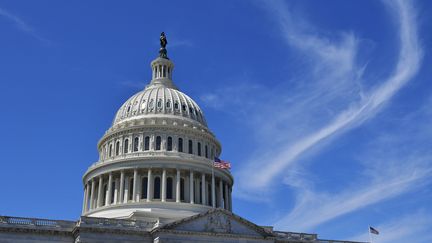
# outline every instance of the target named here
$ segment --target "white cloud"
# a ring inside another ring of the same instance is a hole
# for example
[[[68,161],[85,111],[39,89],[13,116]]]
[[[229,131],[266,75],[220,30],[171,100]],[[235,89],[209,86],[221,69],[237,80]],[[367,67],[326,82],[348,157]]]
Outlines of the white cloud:
[[[35,29],[25,22],[22,19],[15,15],[2,8],[0,8],[0,16],[3,17],[13,23],[14,23],[17,28],[23,32],[28,34],[32,36],[42,42],[46,44],[51,44],[51,41],[39,35],[35,30]]]
[[[340,133],[359,125],[363,122],[376,114],[388,100],[408,82],[412,79],[419,69],[422,53],[418,43],[415,15],[409,3],[404,1],[392,1],[384,4],[396,12],[399,27],[401,46],[396,67],[392,74],[379,85],[367,92],[363,92],[362,89],[352,88],[354,84],[358,83],[364,68],[355,64],[355,55],[357,51],[357,41],[352,34],[342,34],[342,41],[334,42],[326,38],[303,33],[290,23],[289,19],[290,13],[284,11],[285,7],[277,5],[271,5],[279,19],[283,33],[289,44],[312,55],[315,63],[326,63],[325,67],[320,66],[315,72],[322,77],[320,82],[314,84],[319,86],[306,92],[309,98],[296,106],[296,110],[290,109],[280,110],[277,114],[275,120],[287,121],[286,117],[295,116],[299,113],[307,113],[308,108],[313,110],[323,104],[335,107],[336,114],[330,114],[333,119],[325,120],[322,124],[306,127],[294,141],[288,140],[277,148],[273,148],[266,152],[262,152],[260,158],[254,157],[253,161],[245,163],[245,167],[241,169],[239,184],[240,190],[253,191],[261,188],[264,192],[272,182],[286,172],[287,168],[295,163],[305,152]],[[353,99],[345,95],[353,92],[359,94]],[[348,107],[342,108],[334,104],[342,101]],[[266,161],[266,170],[258,170],[262,166],[261,161]],[[288,135],[284,130],[278,130],[279,136]],[[254,181],[246,180],[258,171]]]
[[[295,208],[287,215],[278,221],[274,226],[280,229],[286,229],[298,231],[311,230],[316,226],[345,214],[358,210],[379,202],[390,199],[423,186],[430,182],[429,178],[432,174],[432,169],[427,164],[432,157],[432,155],[423,155],[423,157],[417,156],[401,158],[390,158],[387,156],[378,159],[387,162],[381,163],[384,168],[380,168],[374,171],[374,179],[370,178],[364,181],[356,181],[355,185],[349,187],[338,193],[325,193],[303,188],[299,192]],[[371,159],[370,164],[377,162]]]

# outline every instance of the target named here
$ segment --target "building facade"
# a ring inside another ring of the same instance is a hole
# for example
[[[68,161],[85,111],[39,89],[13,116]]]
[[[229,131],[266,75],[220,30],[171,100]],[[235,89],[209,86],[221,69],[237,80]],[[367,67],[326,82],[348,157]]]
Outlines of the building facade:
[[[234,182],[233,177],[228,169],[215,168],[213,163],[221,152],[221,144],[208,127],[203,113],[197,103],[177,88],[172,79],[174,64],[168,57],[166,48],[167,40],[162,32],[159,56],[151,63],[152,79],[145,89],[132,96],[118,110],[111,126],[98,142],[99,160],[88,168],[83,177],[84,192],[82,210],[82,215],[78,221],[66,221],[0,216],[0,242],[241,242],[317,242],[324,243],[349,241],[321,240],[314,234],[275,231],[270,227],[261,227],[232,213],[232,189]]]

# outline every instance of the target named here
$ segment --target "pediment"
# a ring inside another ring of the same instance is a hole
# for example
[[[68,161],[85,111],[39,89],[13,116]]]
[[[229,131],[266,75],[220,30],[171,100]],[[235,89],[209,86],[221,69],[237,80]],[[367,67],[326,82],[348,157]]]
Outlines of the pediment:
[[[226,210],[220,209],[211,209],[209,211],[168,224],[162,227],[162,229],[169,230],[192,232],[200,232],[227,234],[234,234],[247,236],[262,237],[272,236],[272,234],[266,231],[262,228]]]

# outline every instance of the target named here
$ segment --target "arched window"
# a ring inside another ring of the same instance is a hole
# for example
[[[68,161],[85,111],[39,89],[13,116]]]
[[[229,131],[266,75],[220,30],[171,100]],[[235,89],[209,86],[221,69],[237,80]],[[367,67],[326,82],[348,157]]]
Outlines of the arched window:
[[[181,178],[180,181],[180,200],[183,201],[185,200],[185,185],[184,178]]]
[[[157,103],[157,107],[160,108],[162,107],[162,101],[160,98]]]
[[[144,146],[144,150],[147,150],[145,151],[149,150],[150,138],[151,137],[147,136],[145,138]]]
[[[155,150],[161,150],[161,138],[162,137],[158,136],[156,138],[156,146]]]
[[[112,144],[110,144],[109,149],[109,157],[112,157]]]
[[[177,111],[179,108],[179,106],[177,100],[174,104],[174,107]]]
[[[170,177],[167,178],[167,179],[166,198],[169,199],[173,199],[173,179]]]
[[[171,102],[169,99],[166,103],[166,107],[169,108],[171,107]]]
[[[128,200],[133,200],[133,192],[134,180],[132,177],[129,182]]]
[[[172,151],[172,137],[168,137],[167,140],[167,151]]]
[[[209,146],[205,145],[205,157],[208,158],[208,147]]]
[[[119,155],[120,149],[120,142],[118,141],[117,140],[116,145],[115,151],[116,155]]]
[[[160,199],[161,193],[160,194],[161,188],[160,177],[155,177],[154,180],[154,197],[152,198],[156,199]]]
[[[124,152],[125,154],[128,153],[129,143],[129,139],[125,139],[124,144]]]
[[[145,177],[143,178],[142,179],[141,194],[141,199],[146,199],[147,197],[147,193],[148,179],[149,178]]]
[[[202,143],[198,142],[197,147],[198,152],[198,156],[201,156],[201,144]]]
[[[193,144],[192,140],[189,140],[188,143],[189,147],[188,145],[189,149],[188,147],[188,152],[189,154],[193,154]]]
[[[136,137],[134,139],[133,151],[136,152],[138,151],[139,145],[139,139],[140,138]]]
[[[183,152],[183,139],[182,138],[178,138],[178,152]]]

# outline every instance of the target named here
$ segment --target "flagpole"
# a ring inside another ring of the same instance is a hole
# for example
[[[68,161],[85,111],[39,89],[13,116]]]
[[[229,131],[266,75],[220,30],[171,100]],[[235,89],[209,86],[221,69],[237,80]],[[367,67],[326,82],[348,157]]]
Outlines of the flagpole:
[[[368,226],[368,231],[370,243],[374,243],[372,241],[372,238],[370,230],[370,226]]]

